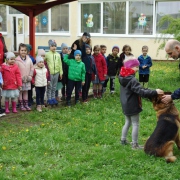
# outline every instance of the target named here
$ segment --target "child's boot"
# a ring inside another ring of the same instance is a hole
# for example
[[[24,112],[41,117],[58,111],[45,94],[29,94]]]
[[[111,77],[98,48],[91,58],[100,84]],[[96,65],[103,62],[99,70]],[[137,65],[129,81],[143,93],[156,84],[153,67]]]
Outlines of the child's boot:
[[[42,108],[41,105],[37,105],[37,108],[36,108],[38,112],[42,112]]]
[[[6,114],[10,113],[9,108],[9,101],[5,101],[5,112]]]
[[[13,113],[17,113],[16,106],[16,102],[14,101],[12,101],[12,111]]]
[[[102,98],[102,90],[99,89],[98,92],[98,96],[101,100]]]
[[[94,99],[97,99],[97,90],[93,90]]]
[[[19,100],[20,110],[25,111],[26,111],[26,108],[24,106],[23,100]]]
[[[27,111],[31,111],[31,109],[28,105],[28,100],[24,100],[24,107],[25,107]]]

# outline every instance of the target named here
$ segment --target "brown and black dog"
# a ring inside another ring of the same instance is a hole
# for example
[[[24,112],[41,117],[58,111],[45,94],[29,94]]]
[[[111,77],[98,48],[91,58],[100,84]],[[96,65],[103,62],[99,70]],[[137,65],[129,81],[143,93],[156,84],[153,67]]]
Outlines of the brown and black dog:
[[[173,101],[167,104],[164,104],[161,100],[163,95],[156,95],[158,96],[151,99],[151,100],[153,104],[153,107],[156,112],[157,118],[157,123],[156,127],[154,131],[146,142],[144,148],[145,153],[159,157],[164,157],[166,160],[166,162],[173,162],[177,159],[176,158],[173,154],[173,147],[175,142],[177,146],[180,150],[180,138],[178,130],[179,132],[180,123],[179,112],[175,106],[173,102]],[[167,94],[171,94],[169,93],[164,93]]]

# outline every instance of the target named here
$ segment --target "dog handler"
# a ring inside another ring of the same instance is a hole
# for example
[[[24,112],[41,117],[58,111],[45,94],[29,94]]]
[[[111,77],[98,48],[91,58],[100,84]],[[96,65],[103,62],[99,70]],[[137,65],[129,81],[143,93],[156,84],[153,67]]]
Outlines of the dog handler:
[[[170,40],[166,43],[165,48],[165,50],[169,57],[175,59],[176,61],[179,57],[180,59],[180,42],[176,40]],[[178,88],[178,89],[174,91],[171,95],[165,95],[161,98],[163,98],[162,101],[163,102],[166,104],[167,104],[173,100],[178,99],[180,99],[180,88]]]

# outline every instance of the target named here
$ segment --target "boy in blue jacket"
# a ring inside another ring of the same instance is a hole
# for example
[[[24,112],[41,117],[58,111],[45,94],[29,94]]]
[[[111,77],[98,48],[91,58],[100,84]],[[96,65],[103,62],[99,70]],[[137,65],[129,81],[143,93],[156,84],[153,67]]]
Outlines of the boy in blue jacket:
[[[139,81],[142,85],[144,88],[148,88],[149,76],[150,72],[150,68],[152,65],[152,61],[150,56],[148,54],[147,56],[148,50],[148,46],[143,46],[142,49],[142,56],[141,54],[138,58],[140,64],[139,67]]]
[[[82,99],[84,103],[87,103],[88,101],[88,94],[90,86],[90,84],[92,80],[92,74],[93,72],[96,76],[97,72],[94,58],[91,54],[92,49],[90,45],[83,43],[82,52],[82,61],[85,65],[86,71],[85,79],[85,83],[83,87],[82,88]]]

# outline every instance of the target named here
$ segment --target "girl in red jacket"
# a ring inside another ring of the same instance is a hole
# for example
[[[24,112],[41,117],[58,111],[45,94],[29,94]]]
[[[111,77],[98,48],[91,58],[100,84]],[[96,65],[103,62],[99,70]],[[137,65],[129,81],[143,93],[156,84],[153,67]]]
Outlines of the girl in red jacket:
[[[95,76],[95,77],[92,82],[93,82],[93,90],[94,98],[97,99],[97,97],[100,98],[102,98],[102,86],[106,78],[107,72],[107,68],[106,61],[102,54],[100,52],[100,47],[99,45],[95,45],[93,50],[94,52],[93,57],[94,57],[97,70],[97,76]]]
[[[13,113],[17,113],[16,107],[16,103],[15,98],[19,97],[19,90],[21,90],[22,83],[20,71],[18,67],[15,63],[15,57],[14,53],[10,52],[7,52],[6,59],[6,63],[3,63],[2,66],[2,71],[3,83],[2,87],[3,91],[2,92],[2,96],[5,97],[5,113],[10,113],[9,108],[9,100],[11,97],[12,107],[12,111]]]

